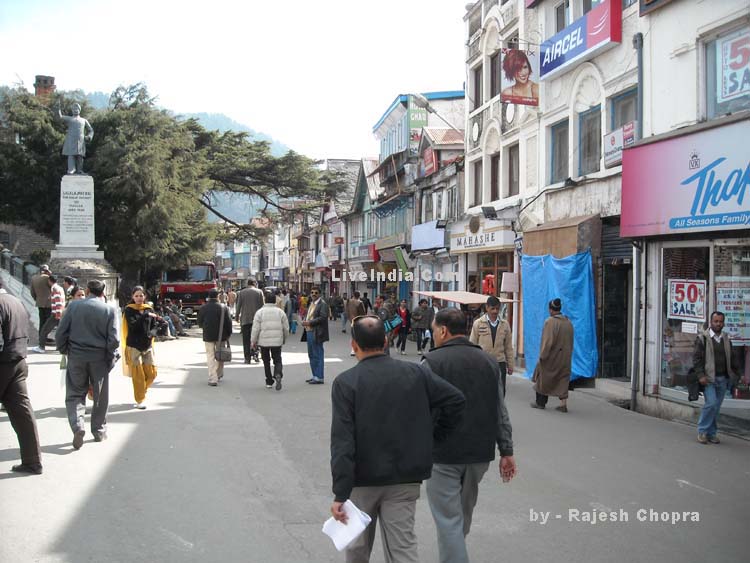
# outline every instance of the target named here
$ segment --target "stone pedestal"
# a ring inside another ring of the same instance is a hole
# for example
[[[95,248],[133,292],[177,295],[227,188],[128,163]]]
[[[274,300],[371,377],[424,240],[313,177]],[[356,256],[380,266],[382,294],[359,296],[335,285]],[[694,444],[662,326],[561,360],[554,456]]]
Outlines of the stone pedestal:
[[[69,258],[103,260],[104,254],[95,243],[94,200],[94,182],[92,177],[88,175],[68,175],[64,176],[61,183],[60,206],[60,219],[59,242],[55,249],[51,251],[51,259],[64,259]]]
[[[119,276],[104,257],[104,252],[99,250],[95,240],[94,199],[94,179],[88,175],[74,175],[68,174],[63,177],[61,184],[59,242],[51,253],[49,263],[51,271],[59,276],[71,276],[76,278],[81,286],[85,287],[90,279],[99,279],[105,283],[105,295],[110,299],[116,299],[119,283]]]

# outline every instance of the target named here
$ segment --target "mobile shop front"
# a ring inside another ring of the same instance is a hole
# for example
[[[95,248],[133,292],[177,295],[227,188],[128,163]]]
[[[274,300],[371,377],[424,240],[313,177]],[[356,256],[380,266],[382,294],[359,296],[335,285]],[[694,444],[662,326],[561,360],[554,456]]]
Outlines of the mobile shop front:
[[[724,403],[725,409],[736,409],[734,415],[750,417],[750,394],[746,383],[750,380],[750,152],[746,146],[750,137],[750,118],[747,113],[689,127],[678,132],[650,138],[623,152],[621,236],[634,238],[641,245],[644,276],[644,328],[641,376],[645,393],[682,402],[687,400],[686,378],[691,367],[695,338],[707,325],[711,312],[717,310],[725,314],[725,328],[732,341],[732,352],[746,381],[730,389]]]

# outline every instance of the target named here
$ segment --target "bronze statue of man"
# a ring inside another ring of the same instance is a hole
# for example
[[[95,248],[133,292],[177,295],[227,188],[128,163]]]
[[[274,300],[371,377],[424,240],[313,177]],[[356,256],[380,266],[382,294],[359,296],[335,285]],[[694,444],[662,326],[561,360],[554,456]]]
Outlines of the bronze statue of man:
[[[83,162],[86,152],[85,141],[92,141],[94,132],[92,127],[88,121],[80,116],[81,108],[79,104],[75,103],[72,108],[72,116],[63,116],[58,105],[58,116],[67,123],[68,128],[62,150],[62,154],[68,156],[68,167],[67,174],[84,174],[83,169]],[[90,132],[86,136],[86,129]]]

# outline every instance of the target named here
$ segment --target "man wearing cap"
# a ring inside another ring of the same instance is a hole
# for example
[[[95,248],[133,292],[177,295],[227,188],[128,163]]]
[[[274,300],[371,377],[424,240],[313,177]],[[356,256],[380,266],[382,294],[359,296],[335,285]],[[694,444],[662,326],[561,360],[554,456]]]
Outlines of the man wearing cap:
[[[41,455],[38,434],[33,409],[30,403],[26,382],[28,371],[25,359],[27,351],[29,315],[20,300],[4,291],[0,279],[0,401],[5,406],[11,425],[16,432],[20,448],[21,464],[13,465],[11,470],[15,472],[35,474],[42,474]]]
[[[106,440],[106,419],[109,398],[108,393],[109,374],[116,361],[116,353],[120,344],[117,329],[116,311],[103,300],[105,285],[101,280],[90,280],[87,285],[87,299],[71,301],[66,314],[61,319],[56,335],[57,350],[68,355],[68,364],[66,380],[66,407],[69,423],[74,435],[73,446],[77,451],[83,445],[85,404],[87,392],[90,385],[93,389],[93,404],[91,412],[91,430],[96,442]]]
[[[47,264],[40,265],[40,271],[32,277],[30,291],[38,309],[39,317],[38,333],[39,337],[39,346],[30,349],[35,352],[40,352],[44,347],[42,340],[42,330],[47,320],[51,315],[51,295],[49,282],[48,280],[51,273]]]
[[[48,280],[50,292],[51,313],[40,330],[39,344],[33,351],[40,353],[45,353],[46,341],[48,336],[58,325],[61,318],[66,301],[64,289],[57,283],[57,279],[55,275],[49,273]]]
[[[543,325],[542,338],[538,360],[532,379],[536,396],[535,401],[531,402],[530,407],[537,409],[545,409],[549,396],[557,396],[560,400],[560,405],[554,409],[567,414],[567,402],[572,363],[572,359],[574,340],[574,329],[570,320],[561,312],[562,302],[558,297],[548,302],[549,316]]]

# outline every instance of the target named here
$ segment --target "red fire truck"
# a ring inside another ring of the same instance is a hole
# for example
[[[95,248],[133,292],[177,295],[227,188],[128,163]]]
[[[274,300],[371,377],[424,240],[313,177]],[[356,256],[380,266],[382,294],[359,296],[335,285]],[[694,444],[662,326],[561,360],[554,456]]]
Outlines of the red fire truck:
[[[212,289],[218,289],[218,277],[216,267],[213,262],[202,262],[180,268],[165,271],[162,275],[162,280],[159,287],[159,294],[162,302],[166,299],[171,299],[174,303],[182,299],[183,313],[187,315],[197,313],[198,309],[205,303],[208,293]]]

